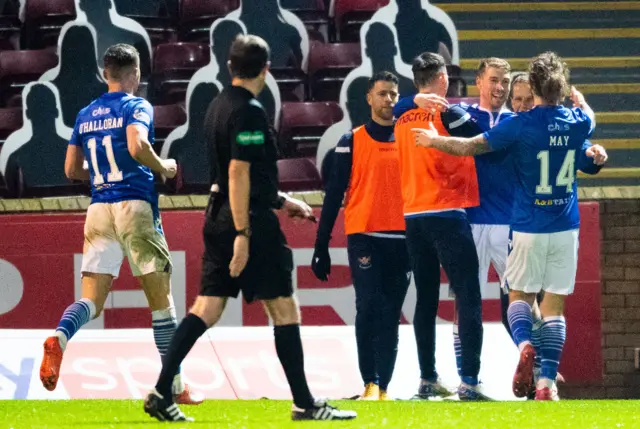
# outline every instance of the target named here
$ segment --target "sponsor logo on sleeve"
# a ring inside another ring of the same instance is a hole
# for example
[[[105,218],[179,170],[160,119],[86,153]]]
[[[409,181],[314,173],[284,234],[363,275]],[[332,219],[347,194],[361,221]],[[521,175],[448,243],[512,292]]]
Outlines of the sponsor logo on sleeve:
[[[236,142],[241,145],[261,145],[265,143],[265,134],[261,131],[256,131],[252,132],[246,131],[238,134],[236,138]]]

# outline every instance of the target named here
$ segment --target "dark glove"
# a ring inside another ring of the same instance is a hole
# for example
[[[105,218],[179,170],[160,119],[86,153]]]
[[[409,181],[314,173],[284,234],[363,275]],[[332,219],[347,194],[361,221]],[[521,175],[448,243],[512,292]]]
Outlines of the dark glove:
[[[311,264],[312,270],[317,278],[322,281],[327,281],[329,275],[331,271],[331,259],[329,253],[329,248],[328,243],[320,243],[316,242],[315,248]]]

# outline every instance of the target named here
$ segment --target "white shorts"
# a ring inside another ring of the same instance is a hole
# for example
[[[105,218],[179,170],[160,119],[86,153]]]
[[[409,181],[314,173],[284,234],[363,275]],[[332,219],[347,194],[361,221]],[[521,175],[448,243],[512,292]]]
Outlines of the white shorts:
[[[509,243],[509,225],[480,224],[471,224],[474,241],[476,246],[479,262],[479,275],[480,285],[483,290],[487,286],[489,268],[492,264],[498,275],[501,283],[503,281],[506,268]]]
[[[574,291],[578,257],[579,237],[579,230],[575,229],[556,233],[540,234],[513,232],[511,240],[504,285],[508,289],[520,291],[527,293],[538,293],[542,290],[559,295],[569,295]]]
[[[125,255],[127,256],[133,275],[140,276],[155,272],[171,272],[172,266],[170,252],[161,225],[159,213],[155,213],[150,203],[140,200],[131,200],[114,203],[94,203],[89,206],[84,229],[84,246],[81,273],[109,274],[117,278]]]

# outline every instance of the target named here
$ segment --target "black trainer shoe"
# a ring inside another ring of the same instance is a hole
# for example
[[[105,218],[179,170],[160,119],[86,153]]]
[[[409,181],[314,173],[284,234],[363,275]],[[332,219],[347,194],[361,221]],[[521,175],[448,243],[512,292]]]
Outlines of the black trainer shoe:
[[[316,400],[312,408],[305,409],[301,409],[295,406],[295,403],[292,407],[292,420],[296,421],[303,420],[348,420],[355,419],[357,415],[356,411],[344,410],[340,410],[328,404],[323,400]]]
[[[166,401],[162,395],[160,395],[155,389],[149,393],[144,402],[144,411],[152,417],[160,421],[170,421],[174,422],[179,421],[194,421],[194,419],[190,417],[186,417],[184,413],[179,408],[177,404]]]

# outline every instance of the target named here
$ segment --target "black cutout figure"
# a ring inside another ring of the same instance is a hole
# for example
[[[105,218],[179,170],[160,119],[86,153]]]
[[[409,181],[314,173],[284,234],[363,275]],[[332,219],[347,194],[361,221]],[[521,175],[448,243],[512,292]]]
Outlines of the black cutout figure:
[[[234,39],[240,34],[246,33],[237,20],[225,19],[215,25],[211,37],[211,42],[212,56],[215,60],[219,69],[216,80],[221,83],[223,87],[230,85],[232,80],[230,74],[227,64],[229,56],[229,50]],[[266,111],[271,123],[275,122],[276,102],[268,84],[257,98],[262,104]]]
[[[402,75],[396,70],[395,59],[398,53],[398,49],[395,43],[393,31],[385,23],[379,22],[374,22],[370,26],[366,34],[365,41],[365,54],[371,61],[372,68],[371,72],[371,76],[381,71],[388,71],[394,74],[400,78],[399,89],[401,95],[406,95],[415,93],[415,87],[412,80]],[[367,122],[370,117],[370,108],[364,95],[367,91],[368,80],[370,76],[363,76],[357,78],[350,83],[344,82],[348,85],[346,106],[351,123],[354,127],[359,126]]]
[[[96,58],[96,47],[92,32],[87,26],[74,24],[67,29],[63,29],[59,52],[59,64],[57,68],[58,74],[51,79],[47,79],[45,74],[41,79],[48,80],[55,85],[59,92],[63,118],[66,126],[73,128],[78,112],[108,90],[107,85],[102,79]]]
[[[181,176],[185,186],[207,187],[210,177],[207,150],[204,135],[204,120],[208,106],[219,92],[218,86],[212,82],[203,82],[196,85],[190,95],[188,102],[188,122],[179,128],[186,127],[186,132],[181,136],[174,139],[171,134],[178,133],[179,129],[174,130],[167,138],[164,145],[168,147],[168,153],[166,157],[175,159],[181,167]]]
[[[164,6],[165,0],[114,0],[115,6],[118,14],[122,15],[145,16],[159,16],[161,8]]]
[[[394,24],[399,39],[400,51],[403,62],[411,64],[416,56],[424,52],[438,53],[442,55],[447,63],[451,64],[451,57],[453,53],[453,43],[450,34],[442,23],[430,17],[426,10],[422,8],[421,0],[396,0],[398,10]]]
[[[268,44],[271,50],[271,67],[280,68],[290,66],[302,68],[303,62],[303,54],[301,46],[302,37],[297,28],[286,21],[279,6],[278,0],[242,0],[242,11],[239,18],[247,27],[248,33],[256,35],[264,39]]]
[[[3,158],[8,157],[4,171],[5,180],[9,189],[15,194],[18,188],[20,171],[25,189],[43,187],[64,186],[69,184],[64,172],[65,157],[69,139],[59,135],[56,124],[60,116],[59,101],[55,93],[48,83],[35,83],[24,89],[29,92],[23,100],[23,105],[27,123],[19,130],[10,135],[3,147],[3,152],[0,158],[0,169]]]
[[[148,36],[137,31],[144,31],[140,25],[135,31],[118,26],[111,19],[109,11],[113,7],[112,0],[78,0],[79,9],[85,13],[88,21],[96,30],[98,37],[97,43],[98,49],[98,60],[101,67],[103,66],[102,61],[103,53],[111,46],[118,43],[124,43],[132,45],[138,50],[140,57],[140,71],[143,76],[147,76],[151,70],[151,54],[149,45],[147,43]],[[129,20],[133,23],[138,23],[128,18],[122,17],[123,20]]]

